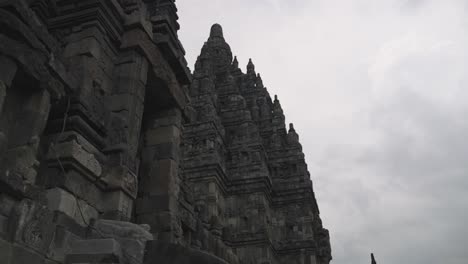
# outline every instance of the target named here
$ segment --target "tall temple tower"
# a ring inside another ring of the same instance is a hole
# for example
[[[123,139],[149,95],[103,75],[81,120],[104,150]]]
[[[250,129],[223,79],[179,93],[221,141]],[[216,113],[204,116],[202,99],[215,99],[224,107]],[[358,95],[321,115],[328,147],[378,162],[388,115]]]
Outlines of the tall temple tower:
[[[297,132],[292,123],[287,130],[285,123],[285,119],[279,99],[275,96],[273,100],[263,84],[260,74],[257,74],[253,63],[250,59],[245,74],[239,69],[237,58],[233,58],[230,46],[226,43],[221,26],[217,24],[212,26],[209,38],[205,43],[197,60],[190,90],[191,103],[196,113],[194,120],[185,126],[183,155],[184,177],[193,188],[194,202],[214,237],[219,236],[222,245],[231,248],[241,263],[307,263],[328,264],[331,259],[328,231],[322,227],[319,211]],[[205,250],[211,249],[201,246]]]

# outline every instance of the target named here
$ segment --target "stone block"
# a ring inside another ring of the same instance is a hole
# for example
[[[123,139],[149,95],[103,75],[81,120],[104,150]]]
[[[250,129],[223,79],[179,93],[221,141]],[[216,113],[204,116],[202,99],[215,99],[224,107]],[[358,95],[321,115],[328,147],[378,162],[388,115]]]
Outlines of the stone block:
[[[123,91],[117,88],[121,87],[129,92],[135,92],[137,91],[132,89],[126,90],[130,87],[123,87],[120,82],[122,80],[128,80],[137,81],[143,84],[147,83],[148,62],[145,58],[135,51],[129,51],[118,60],[118,66],[117,70],[119,78],[119,87],[116,87],[118,93],[123,92]]]
[[[7,264],[11,263],[11,259],[13,254],[13,250],[12,245],[11,243],[2,239],[0,239],[0,257],[4,262],[1,263],[7,263]]]
[[[151,125],[151,128],[155,128],[169,126],[175,126],[179,128],[181,127],[182,121],[182,115],[180,111],[175,109],[170,109],[172,110],[165,111],[161,113],[158,117],[154,119]]]
[[[148,130],[145,134],[145,145],[148,146],[159,145],[157,144],[167,143],[171,142],[176,144],[180,144],[180,138],[181,134],[180,129],[174,126],[168,126],[166,127],[161,127],[150,130]]]
[[[158,263],[166,263],[189,264],[228,264],[227,262],[209,253],[192,249],[190,248],[179,245],[157,241],[148,241],[144,264],[150,264],[155,263],[155,260],[158,260]],[[232,262],[235,264],[236,262]]]
[[[111,215],[119,216],[125,219],[131,219],[131,214],[133,210],[133,198],[124,192],[119,190],[116,191],[108,192],[104,194],[102,202],[102,208],[104,212],[104,215],[108,215],[113,214]],[[114,219],[117,220],[122,220],[120,219]]]
[[[139,191],[145,195],[158,195],[170,193],[177,194],[179,190],[178,183],[178,165],[175,161],[168,159],[153,162],[151,171],[146,175],[141,175],[140,189]]]
[[[177,161],[179,161],[180,149],[180,145],[176,143],[170,142],[168,143],[163,143],[155,145],[150,148],[154,150],[154,156],[153,154],[154,159],[171,159]]]
[[[165,211],[173,211],[177,209],[178,205],[178,201],[176,197],[171,194],[166,194],[162,195],[147,196],[140,198],[136,200],[136,214],[142,214],[155,213]]]
[[[45,260],[44,256],[39,254],[38,253],[20,245],[14,245],[11,260],[9,264],[44,264]]]
[[[107,104],[112,111],[117,112],[125,111],[130,112],[132,106],[133,98],[128,95],[130,94],[116,94],[118,95],[113,95],[108,98]]]
[[[47,202],[50,210],[62,212],[70,217],[74,218],[76,213],[76,198],[70,193],[60,188],[54,188],[46,191]]]
[[[76,241],[80,240],[79,237],[70,232],[65,227],[59,226],[56,229],[55,234],[49,249],[47,257],[55,263],[64,263],[66,254],[71,251],[72,245]]]
[[[89,204],[82,200],[78,200],[79,207],[77,204],[77,209],[74,218],[77,222],[79,224],[82,226],[86,226],[90,224],[92,220],[93,219],[97,219],[99,215],[99,212],[93,207],[89,205]]]
[[[153,239],[153,235],[149,232],[149,226],[145,225],[139,225],[128,222],[107,220],[98,220],[95,225],[96,229],[100,231],[100,235],[107,237],[116,239],[120,244],[122,248],[124,257],[132,263],[136,262],[141,263],[142,262],[146,241]],[[132,256],[129,260],[128,256]]]
[[[143,224],[137,224],[129,222],[122,221],[106,220],[101,219],[96,221],[95,228],[100,231],[100,235],[104,235],[104,236],[113,238],[122,239],[132,239],[143,242],[153,239],[153,235],[149,232],[150,230],[150,226]]]
[[[114,190],[124,190],[129,195],[133,198],[135,198],[137,194],[138,188],[137,177],[128,167],[124,166],[114,166],[108,170],[106,175],[103,180],[107,183],[109,191]]]
[[[138,215],[138,221],[139,223],[143,223],[148,225],[151,227],[151,231],[154,235],[155,234],[162,232],[169,232],[172,230],[173,222],[175,222],[175,218],[172,212],[160,212],[159,213],[155,213],[143,214]]]
[[[138,101],[142,101],[143,103],[144,97],[144,83],[141,81],[135,76],[133,77],[119,77],[119,81],[117,86],[115,88],[115,93],[120,94],[125,94],[128,96],[134,96],[136,97]]]
[[[47,191],[47,196],[48,206],[50,210],[57,211],[61,212],[74,219],[79,224],[82,226],[86,226],[90,223],[91,219],[96,219],[99,214],[97,210],[84,201],[79,199],[78,200],[70,193],[62,189],[58,188],[54,188]]]
[[[102,190],[98,188],[96,184],[88,177],[85,174],[84,176],[82,171],[72,170],[67,170],[65,176],[60,169],[56,169],[52,168],[47,170],[47,177],[45,185],[49,189],[57,187],[68,191],[74,196],[86,201],[86,202],[95,207],[100,211],[99,205],[100,206],[102,202]]]
[[[95,175],[93,176],[99,177],[102,172],[102,168],[100,162],[96,159],[95,155],[85,150],[76,140],[61,143],[54,146],[52,150],[51,148],[47,156],[48,160],[55,161],[59,158],[62,160],[70,159],[75,161],[82,166]]]
[[[68,44],[64,51],[64,57],[69,57],[83,55],[91,56],[97,59],[101,58],[101,47],[97,40],[94,38],[87,38],[79,41],[73,42]]]
[[[71,251],[68,253],[65,259],[65,264],[71,264],[94,263],[122,263],[122,250],[119,243],[114,239],[90,239],[86,240],[75,241],[72,245]]]
[[[152,213],[148,214],[141,214],[137,215],[137,222],[143,224],[149,225],[152,233],[154,234],[155,232],[155,228],[159,228],[158,227],[156,224],[158,223],[157,218],[158,218],[158,214],[156,213]]]

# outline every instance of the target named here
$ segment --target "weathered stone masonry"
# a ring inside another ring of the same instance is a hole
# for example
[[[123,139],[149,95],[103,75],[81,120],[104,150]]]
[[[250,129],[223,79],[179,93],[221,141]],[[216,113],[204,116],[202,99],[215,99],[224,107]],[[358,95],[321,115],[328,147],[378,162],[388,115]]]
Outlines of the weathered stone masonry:
[[[239,69],[219,25],[214,26],[191,75],[184,57],[185,53],[178,37],[177,9],[173,0],[0,0],[0,262],[10,264],[115,263],[223,263],[328,264],[331,259],[328,231],[322,227],[317,205],[298,136],[292,125],[286,130],[284,116],[278,98],[272,100],[250,61],[245,74]]]

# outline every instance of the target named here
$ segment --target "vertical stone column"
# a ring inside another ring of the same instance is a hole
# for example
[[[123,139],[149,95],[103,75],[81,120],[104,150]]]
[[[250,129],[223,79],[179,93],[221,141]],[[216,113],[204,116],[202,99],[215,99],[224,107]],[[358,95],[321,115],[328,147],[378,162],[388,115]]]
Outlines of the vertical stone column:
[[[182,232],[178,215],[178,198],[180,190],[179,167],[179,159],[182,123],[182,115],[180,110],[176,108],[161,111],[147,119],[148,124],[144,133],[144,147],[142,151],[142,164],[140,170],[139,198],[137,200],[136,206],[137,222],[145,224],[149,224],[156,239],[163,241],[177,243],[181,238]]]
[[[144,105],[145,88],[147,79],[148,62],[145,58],[135,51],[130,51],[121,55],[120,61],[115,70],[116,80],[113,94],[106,99],[109,107],[112,112],[112,123],[110,131],[110,140],[107,154],[110,159],[108,174],[111,184],[111,191],[106,193],[104,199],[105,209],[103,217],[107,219],[130,221],[135,199],[137,195],[137,177],[139,161],[137,159],[137,155]]]
[[[124,143],[128,143],[127,153],[121,162],[130,167],[136,172],[135,159],[137,152],[144,107],[146,81],[147,83],[148,61],[136,51],[130,51],[122,55],[120,61],[115,71],[115,75],[118,76],[113,95],[108,98],[109,105],[114,115],[120,118],[122,122],[122,127],[125,131],[120,131],[120,135],[116,135],[113,143],[116,145]]]

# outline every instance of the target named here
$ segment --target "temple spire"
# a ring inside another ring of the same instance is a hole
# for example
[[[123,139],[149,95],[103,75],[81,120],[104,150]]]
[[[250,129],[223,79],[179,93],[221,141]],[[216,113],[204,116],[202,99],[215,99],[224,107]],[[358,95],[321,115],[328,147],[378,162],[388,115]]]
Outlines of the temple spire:
[[[238,61],[237,56],[235,56],[232,64],[234,68],[236,68],[237,69],[239,64]]]
[[[214,24],[211,28],[210,35],[209,39],[212,40],[219,39],[223,39],[224,41],[223,30],[220,24]]]
[[[256,87],[259,88],[264,88],[263,81],[260,75],[261,74],[257,74],[256,83]]]
[[[277,115],[280,114],[282,115],[283,113],[282,107],[279,100],[277,95],[274,96],[273,107],[273,113]]]
[[[209,37],[207,42],[203,46],[201,53],[209,58],[211,62],[212,69],[218,72],[223,72],[230,68],[233,62],[233,58],[231,50],[229,44],[225,40],[223,34],[223,30],[220,24],[214,24],[211,28]]]
[[[377,264],[373,253],[371,253],[371,264]]]
[[[299,140],[299,136],[296,132],[292,123],[290,123],[289,126],[289,130],[287,136],[287,141],[290,145],[295,146],[300,146]]]
[[[273,107],[273,114],[275,115],[279,115],[283,116],[284,119],[282,107],[279,100],[277,95],[274,96]],[[292,129],[294,130],[293,126]]]
[[[255,75],[255,65],[253,63],[251,58],[250,57],[247,67],[247,74],[251,74]]]
[[[276,94],[274,97],[273,106],[273,115],[272,124],[279,128],[284,128],[285,126],[285,119],[282,107],[278,98]]]

